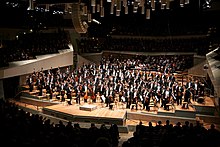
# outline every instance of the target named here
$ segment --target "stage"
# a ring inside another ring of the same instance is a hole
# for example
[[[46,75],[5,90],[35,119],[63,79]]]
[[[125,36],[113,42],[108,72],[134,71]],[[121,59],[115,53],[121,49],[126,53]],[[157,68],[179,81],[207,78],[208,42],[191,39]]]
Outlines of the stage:
[[[120,126],[125,126],[134,125],[129,123],[131,122],[144,121],[149,122],[156,123],[161,120],[164,124],[168,118],[174,125],[178,122],[185,123],[186,120],[192,123],[196,123],[196,121],[206,121],[211,118],[215,117],[214,112],[215,114],[215,108],[213,100],[209,97],[205,97],[204,102],[205,103],[191,102],[188,109],[183,109],[181,105],[177,106],[175,103],[172,107],[170,107],[169,111],[162,108],[158,106],[156,107],[152,107],[149,111],[138,108],[138,110],[134,109],[127,109],[121,106],[114,106],[112,110],[104,104],[99,102],[93,103],[88,103],[81,101],[80,105],[75,103],[74,101],[72,105],[68,105],[62,102],[44,100],[42,99],[38,100],[35,98],[21,96],[20,100],[15,103],[26,108],[33,107],[30,109],[38,109],[36,110],[43,114],[48,115],[69,121],[76,122],[88,123],[103,124],[116,124]]]
[[[126,110],[120,109],[115,109],[111,110],[107,107],[98,106],[100,105],[98,103],[90,104],[85,103],[81,105],[76,104],[70,105],[66,106],[68,105],[59,104],[45,107],[42,109],[42,113],[54,116],[60,118],[75,122],[86,122],[102,124],[110,124],[125,125],[126,123]]]
[[[205,102],[201,104],[196,102],[193,102],[190,104],[188,109],[184,109],[181,105],[177,106],[175,103],[169,111],[159,107],[153,107],[150,111],[138,109],[139,110],[133,109],[127,109],[120,107],[113,107],[113,109],[109,109],[109,107],[105,107],[105,104],[101,103],[86,103],[82,102],[80,105],[73,103],[73,105],[67,105],[62,103],[54,105],[47,106],[42,108],[42,113],[71,121],[76,122],[86,122],[100,124],[115,124],[124,126],[129,124],[125,121],[130,120],[139,120],[155,122],[155,123],[160,120],[164,122],[168,119],[175,123],[178,122],[184,123],[187,120],[194,123],[200,118],[197,116],[206,114],[208,116],[214,116],[215,108],[214,104],[210,98],[206,96]]]

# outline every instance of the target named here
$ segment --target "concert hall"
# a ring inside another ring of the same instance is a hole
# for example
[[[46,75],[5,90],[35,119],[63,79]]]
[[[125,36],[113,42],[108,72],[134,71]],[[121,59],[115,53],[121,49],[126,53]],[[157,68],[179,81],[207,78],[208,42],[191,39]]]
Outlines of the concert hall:
[[[5,145],[27,146],[54,145],[77,147],[161,147],[165,146],[174,147],[201,146],[220,147],[220,49],[220,0],[214,0],[0,0],[0,7],[0,129],[1,143]]]

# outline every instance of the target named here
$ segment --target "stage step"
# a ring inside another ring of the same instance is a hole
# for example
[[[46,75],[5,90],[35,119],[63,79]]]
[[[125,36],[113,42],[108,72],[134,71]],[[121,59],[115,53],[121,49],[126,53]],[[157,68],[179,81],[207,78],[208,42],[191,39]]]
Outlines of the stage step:
[[[53,105],[60,103],[58,102],[53,102],[49,100],[43,100],[45,99],[40,100],[40,99],[33,98],[22,96],[20,96],[20,100],[19,101],[23,103],[35,106],[43,107]]]
[[[202,120],[206,123],[220,124],[220,117],[218,116],[206,115],[200,114],[196,114],[197,117]]]
[[[175,116],[175,110],[170,108],[172,110],[167,111],[169,110],[163,110],[163,108],[159,108],[157,112],[158,115],[169,116]]]
[[[191,111],[187,110],[186,111],[182,110],[175,110],[175,116],[180,117],[194,118],[196,117],[196,115],[195,111]]]
[[[164,115],[160,115],[151,113],[143,112],[139,113],[129,112],[127,114],[127,119],[132,120],[138,120],[151,122],[158,123],[156,122],[161,121],[165,123],[167,121],[165,120],[170,120],[172,122],[178,123],[177,122],[185,123],[186,120],[190,122],[195,123],[196,121],[196,117],[193,118],[193,117],[182,116],[182,117],[174,115],[175,116]]]
[[[210,115],[214,116],[216,111],[216,108],[213,106],[209,106],[203,105],[205,106],[195,105],[196,110],[196,114],[206,115]]]

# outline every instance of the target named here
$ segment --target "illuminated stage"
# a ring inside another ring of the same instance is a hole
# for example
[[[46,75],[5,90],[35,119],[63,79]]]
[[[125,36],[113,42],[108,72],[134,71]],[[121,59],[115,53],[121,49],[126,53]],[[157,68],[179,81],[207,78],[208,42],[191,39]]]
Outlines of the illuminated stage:
[[[110,110],[109,108],[103,107],[98,106],[98,104],[90,104],[84,103],[86,104],[80,105],[75,104],[66,106],[67,105],[60,104],[49,106],[43,108],[42,111],[44,114],[51,115],[60,118],[75,122],[86,122],[102,124],[102,123],[109,124],[125,125],[126,123],[126,110],[116,109],[118,110]]]
[[[20,101],[16,103],[24,107],[37,106],[38,110],[40,110],[43,114],[52,116],[74,122],[81,122],[101,124],[116,124],[122,126],[130,126],[129,122],[134,120],[139,121],[145,121],[149,122],[150,121],[154,123],[160,121],[164,122],[168,119],[175,124],[178,122],[185,123],[186,120],[195,124],[197,120],[201,121],[210,119],[215,117],[215,107],[212,98],[206,96],[204,103],[193,102],[189,105],[189,109],[184,109],[179,105],[174,104],[174,107],[168,111],[162,108],[158,107],[151,108],[150,112],[145,110],[128,109],[120,107],[113,107],[113,109],[109,109],[109,107],[106,107],[105,104],[97,102],[95,103],[85,103],[81,101],[80,105],[73,102],[72,106],[64,103],[58,102],[49,102],[45,100],[37,100],[33,98],[25,97],[21,96]]]

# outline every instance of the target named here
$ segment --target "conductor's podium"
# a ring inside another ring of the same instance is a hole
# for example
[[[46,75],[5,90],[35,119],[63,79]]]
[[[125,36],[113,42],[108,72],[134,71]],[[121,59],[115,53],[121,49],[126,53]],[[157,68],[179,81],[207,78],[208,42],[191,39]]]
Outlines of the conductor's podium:
[[[97,107],[96,105],[92,105],[86,104],[79,107],[80,110],[88,111],[92,111],[98,108]]]

